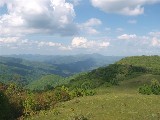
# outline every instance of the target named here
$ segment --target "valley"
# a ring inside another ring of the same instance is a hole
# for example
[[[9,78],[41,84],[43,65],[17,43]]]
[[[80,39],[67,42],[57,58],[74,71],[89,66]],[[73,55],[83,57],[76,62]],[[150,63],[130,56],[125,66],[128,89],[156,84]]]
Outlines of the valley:
[[[5,119],[10,120],[10,119],[39,120],[107,120],[126,120],[130,119],[132,120],[136,119],[155,120],[160,120],[160,100],[160,56],[134,56],[130,57],[121,58],[121,60],[113,61],[115,63],[110,63],[106,62],[106,65],[97,68],[92,70],[87,70],[67,77],[54,74],[49,70],[57,70],[56,67],[51,66],[51,64],[45,63],[38,61],[36,62],[25,60],[21,58],[5,57],[1,57],[1,65],[3,69],[1,69],[1,83],[0,87],[1,91],[1,96],[5,96],[2,98],[0,98],[4,106],[5,111],[1,112],[4,113],[1,120]],[[19,78],[30,78],[25,75],[35,78],[38,76],[38,79],[31,79],[24,84],[19,84],[24,82]],[[20,72],[22,68],[25,74],[16,71],[18,68]],[[10,117],[4,116],[9,112]],[[33,72],[34,70],[39,72],[34,76],[36,72]],[[26,73],[31,70],[31,74]],[[42,67],[45,71],[41,70]],[[12,62],[15,64],[9,64]],[[12,77],[8,77],[9,74]],[[40,78],[39,75],[43,75]],[[27,72],[24,70],[28,70]],[[78,65],[82,66],[81,64]]]

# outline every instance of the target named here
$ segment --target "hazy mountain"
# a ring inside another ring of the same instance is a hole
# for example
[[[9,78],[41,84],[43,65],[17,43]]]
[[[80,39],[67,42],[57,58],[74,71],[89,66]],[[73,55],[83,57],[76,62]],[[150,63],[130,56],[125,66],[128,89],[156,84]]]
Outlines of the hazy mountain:
[[[65,56],[54,56],[34,55],[21,55],[1,56],[0,59],[0,68],[1,66],[0,73],[0,81],[16,81],[14,80],[21,82],[23,81],[25,84],[31,81],[32,81],[36,80],[40,78],[44,75],[53,74],[65,77],[70,76],[77,73],[89,71],[96,68],[103,66],[106,66],[115,62],[122,58],[123,57],[102,56],[104,55],[94,54],[87,54],[89,55],[85,55]]]

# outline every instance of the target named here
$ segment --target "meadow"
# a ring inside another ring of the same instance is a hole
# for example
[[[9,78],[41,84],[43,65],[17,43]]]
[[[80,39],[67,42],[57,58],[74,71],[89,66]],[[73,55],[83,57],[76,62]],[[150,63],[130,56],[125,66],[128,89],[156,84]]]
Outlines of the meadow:
[[[138,77],[127,80],[122,81],[118,86],[106,87],[105,85],[95,89],[96,93],[96,95],[76,98],[72,100],[65,102],[57,104],[55,108],[51,110],[47,111],[41,111],[38,115],[31,117],[25,119],[27,120],[159,120],[160,118],[160,96],[156,95],[143,95],[138,93],[138,87],[139,85],[143,85],[145,83],[149,83],[151,78],[160,78],[160,76],[156,75],[146,74],[147,75],[138,76]]]

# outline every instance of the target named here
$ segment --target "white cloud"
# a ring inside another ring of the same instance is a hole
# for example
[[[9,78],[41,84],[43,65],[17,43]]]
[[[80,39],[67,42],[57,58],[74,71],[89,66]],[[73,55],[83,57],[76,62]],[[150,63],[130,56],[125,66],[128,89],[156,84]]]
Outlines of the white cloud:
[[[101,41],[89,40],[83,37],[76,37],[74,38],[73,39],[71,44],[73,48],[88,48],[88,49],[92,48],[96,49],[105,48],[109,46],[111,44],[108,42]]]
[[[137,22],[137,20],[129,20],[128,23],[132,24],[136,24]]]
[[[0,38],[0,42],[1,46],[2,44],[15,43],[17,42],[19,38],[17,37],[7,37],[5,38]]]
[[[160,32],[158,31],[156,32],[150,32],[149,35],[153,37],[160,37]]]
[[[100,34],[99,33],[99,31],[95,28],[101,25],[102,24],[101,20],[100,20],[96,18],[92,18],[90,19],[85,22],[81,24],[79,24],[79,26],[80,30],[86,34],[86,33],[92,35]]]
[[[160,40],[158,40],[155,36],[152,40],[152,46],[157,47],[155,46],[160,46]]]
[[[123,40],[129,40],[137,38],[138,37],[134,34],[128,34],[130,35],[126,34],[124,34],[119,36],[116,38]]]
[[[2,6],[4,5],[4,2],[7,6],[8,13],[0,16],[0,30],[1,28],[0,34],[3,35],[8,35],[13,34],[11,35],[19,34],[42,33],[56,34],[65,35],[71,35],[76,34],[77,30],[76,26],[73,20],[75,17],[75,13],[74,9],[73,4],[69,3],[64,0],[15,0],[6,0],[2,2],[0,2],[1,7]]]
[[[41,47],[45,46],[52,47],[61,47],[63,45],[59,43],[51,42],[42,41],[38,43],[38,46]]]
[[[83,47],[81,48],[86,47],[87,39],[82,37],[75,37],[72,41],[71,45],[74,47]]]
[[[53,49],[61,50],[65,51],[72,50],[79,48],[85,48],[87,50],[94,49],[99,50],[97,49],[107,48],[110,44],[109,42],[97,40],[98,41],[92,40],[88,40],[87,38],[81,37],[76,37],[72,39],[71,43],[68,44],[68,45],[56,42],[43,40],[40,41],[36,40],[31,40],[25,39],[18,37],[2,37],[4,38],[0,38],[0,47],[6,47],[11,49],[12,48],[17,49],[15,48],[20,49],[27,49],[29,48],[34,49],[38,48],[36,49],[44,49],[44,50],[48,49],[55,50]]]
[[[79,5],[82,0],[67,0],[70,1],[72,3],[74,3],[72,4],[76,6]]]
[[[115,13],[125,15],[131,15],[129,16],[139,15],[144,13],[144,5],[157,3],[160,2],[160,0],[91,0],[91,2],[93,6],[98,8],[103,11],[107,13]]]
[[[84,26],[94,26],[101,25],[102,24],[101,20],[100,20],[96,18],[92,18],[90,19],[84,23]]]

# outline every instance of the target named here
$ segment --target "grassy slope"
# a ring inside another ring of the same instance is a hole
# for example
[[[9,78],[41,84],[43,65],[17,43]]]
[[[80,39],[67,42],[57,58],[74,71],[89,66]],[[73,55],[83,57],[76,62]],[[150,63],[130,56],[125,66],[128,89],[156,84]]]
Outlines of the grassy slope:
[[[149,75],[144,75],[134,78],[127,80],[121,82],[119,86],[111,87],[106,89],[106,87],[104,86],[100,88],[97,88],[97,95],[94,96],[77,98],[70,101],[64,103],[60,103],[54,110],[47,111],[35,116],[33,118],[29,118],[29,120],[69,120],[73,116],[82,114],[91,120],[159,120],[160,118],[160,96],[153,95],[147,96],[149,95],[144,95],[138,94],[137,90],[139,85],[150,82],[151,78],[156,78],[160,81],[160,75],[155,75],[147,74]]]

